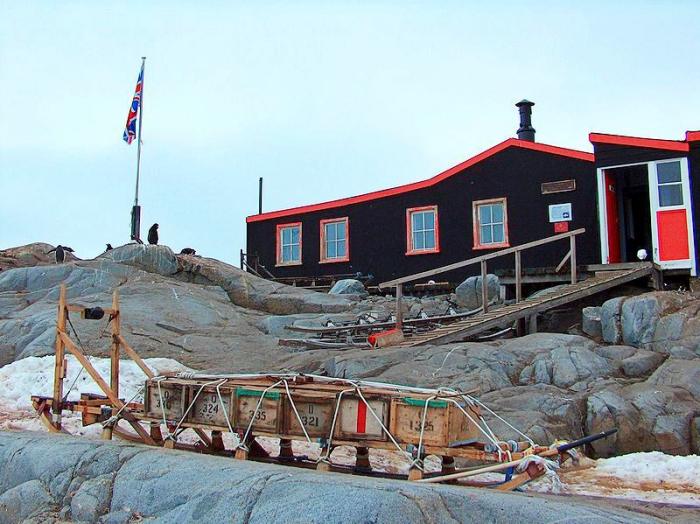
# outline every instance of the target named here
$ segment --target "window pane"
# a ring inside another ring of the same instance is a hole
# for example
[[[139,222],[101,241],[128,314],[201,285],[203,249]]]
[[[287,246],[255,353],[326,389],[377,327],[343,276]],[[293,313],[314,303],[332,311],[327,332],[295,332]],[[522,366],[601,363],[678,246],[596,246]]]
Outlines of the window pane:
[[[670,162],[657,164],[657,169],[658,181],[660,184],[677,182],[681,182],[681,173],[680,162],[676,161],[674,162]]]
[[[503,210],[503,204],[494,204],[491,206],[492,210],[492,218],[493,222],[498,223],[502,223],[504,215]]]
[[[334,258],[337,256],[336,253],[336,243],[334,242],[330,242],[326,244],[326,258]]]
[[[296,244],[292,246],[291,247],[291,261],[300,261],[300,255],[299,246],[300,245]]]
[[[487,205],[479,206],[479,222],[481,225],[490,224],[492,220],[491,219],[491,206]]]
[[[292,227],[294,228],[290,228],[291,232],[291,243],[295,244],[299,244],[300,228],[298,227]]]
[[[412,219],[413,231],[420,231],[424,229],[423,213],[413,213],[412,215]]]
[[[434,249],[435,247],[435,235],[434,231],[431,231],[424,233],[424,239],[425,249]]]
[[[488,226],[481,226],[480,229],[480,243],[484,244],[493,242],[492,236],[491,227],[487,225]]]
[[[287,262],[291,261],[292,252],[291,251],[291,247],[289,246],[283,246],[282,251],[282,262]]]
[[[425,249],[424,248],[425,244],[424,239],[424,233],[422,232],[414,232],[413,236],[414,242],[413,248],[417,250]]]
[[[340,223],[336,223],[336,238],[339,240],[344,240],[346,237],[346,223],[344,222],[338,222]]]
[[[424,213],[424,228],[427,229],[434,229],[434,221],[435,215],[433,211],[429,211]]]
[[[340,258],[344,258],[346,255],[346,249],[345,240],[341,240],[337,242],[337,257]]]
[[[282,231],[282,244],[289,244],[291,240],[291,229],[289,228],[283,228]]]
[[[504,242],[504,227],[502,224],[499,224],[492,226],[493,242],[496,243],[500,243]]]
[[[330,223],[325,225],[325,233],[326,241],[334,241],[336,238],[336,228],[334,223]]]
[[[682,188],[680,184],[671,184],[667,185],[659,186],[659,204],[661,207],[683,205]]]

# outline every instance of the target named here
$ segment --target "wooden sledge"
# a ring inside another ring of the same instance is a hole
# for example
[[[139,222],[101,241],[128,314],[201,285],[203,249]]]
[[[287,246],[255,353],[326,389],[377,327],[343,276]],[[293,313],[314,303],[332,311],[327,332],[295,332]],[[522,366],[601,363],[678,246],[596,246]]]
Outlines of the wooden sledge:
[[[62,285],[58,305],[54,391],[52,397],[32,396],[32,402],[43,423],[53,432],[62,432],[61,416],[64,411],[81,413],[83,425],[102,424],[102,438],[110,440],[114,436],[147,445],[314,468],[323,471],[348,471],[348,467],[332,463],[332,452],[339,446],[350,446],[356,449],[355,473],[386,475],[372,470],[369,450],[392,450],[404,456],[410,465],[408,479],[417,480],[424,478],[423,460],[430,454],[442,460],[442,471],[437,477],[425,478],[425,482],[457,482],[476,473],[456,471],[455,458],[494,464],[487,470],[504,472],[506,479],[497,489],[513,489],[546,472],[545,457],[565,461],[571,448],[583,443],[552,448],[538,445],[521,433],[522,441],[505,441],[496,437],[485,414],[501,419],[472,395],[474,391],[420,388],[292,373],[210,375],[206,374],[184,373],[156,376],[120,334],[119,292],[114,291],[112,308],[87,308],[66,303],[66,288]],[[107,315],[112,333],[110,383],[100,375],[66,331],[66,322],[70,313],[80,313],[83,318],[90,319]],[[65,350],[72,353],[102,391],[102,395],[82,393],[79,400],[69,401],[62,389],[66,372]],[[122,349],[146,374],[143,402],[119,397],[119,359]],[[295,439],[320,447],[320,457],[317,461],[294,455],[291,444]],[[272,457],[255,439],[259,437],[279,438],[280,452]],[[225,432],[234,435],[238,444],[228,449],[222,437]],[[184,431],[195,433],[197,442],[193,444],[182,442]],[[122,420],[132,427],[130,431],[118,426]],[[585,443],[591,439],[604,438],[608,434],[591,437]]]

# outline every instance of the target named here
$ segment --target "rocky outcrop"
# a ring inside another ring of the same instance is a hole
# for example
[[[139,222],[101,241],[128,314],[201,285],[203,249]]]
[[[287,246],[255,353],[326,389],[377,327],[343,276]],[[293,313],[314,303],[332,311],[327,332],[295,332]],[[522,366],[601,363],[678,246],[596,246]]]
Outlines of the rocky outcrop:
[[[613,344],[622,343],[684,358],[691,356],[700,356],[700,301],[698,297],[689,293],[673,292],[653,292],[633,297],[619,297],[606,301],[601,308],[601,330],[604,341]]]
[[[178,277],[189,282],[204,283],[220,286],[227,294],[232,302],[239,306],[281,315],[297,313],[335,313],[350,310],[355,302],[339,295],[329,295],[282,284],[257,277],[247,272],[218,260],[194,256],[178,255],[180,267]]]
[[[39,522],[83,522],[124,523],[140,521],[157,522],[217,522],[266,523],[303,522],[316,523],[339,522],[433,523],[448,522],[559,522],[564,514],[568,520],[586,522],[648,522],[654,520],[644,515],[572,501],[562,502],[525,495],[481,489],[439,485],[421,485],[407,482],[329,473],[323,474],[300,469],[240,461],[191,453],[75,438],[24,433],[0,433],[0,523]]]
[[[0,271],[20,267],[30,267],[40,265],[47,265],[55,263],[55,256],[47,253],[56,247],[46,243],[33,243],[27,245],[1,250],[0,251]],[[78,260],[76,256],[69,252],[66,252],[66,262]]]

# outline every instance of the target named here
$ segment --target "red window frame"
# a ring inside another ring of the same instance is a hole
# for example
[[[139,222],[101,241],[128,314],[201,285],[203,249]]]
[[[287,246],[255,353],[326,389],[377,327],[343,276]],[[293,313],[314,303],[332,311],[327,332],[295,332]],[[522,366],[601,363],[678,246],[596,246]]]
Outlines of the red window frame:
[[[291,266],[302,265],[303,254],[302,247],[303,247],[302,222],[292,222],[294,223],[277,224],[276,229],[276,266]],[[299,261],[286,262],[282,262],[281,237],[282,228],[299,227],[299,254],[300,256]]]
[[[428,205],[430,206],[425,206],[410,208],[406,209],[406,256],[440,253],[438,207],[437,205]],[[430,249],[415,249],[413,245],[412,214],[427,211],[434,211],[435,247]]]
[[[500,198],[496,198],[480,200],[472,202],[473,222],[473,249],[478,250],[505,248],[510,247],[509,238],[508,220],[507,197],[502,197]],[[504,235],[504,241],[499,243],[482,243],[480,237],[480,225],[479,220],[478,207],[482,205],[494,204],[497,203],[503,203],[503,209]]]
[[[350,259],[349,216],[336,218],[320,220],[320,259],[319,263],[333,263],[348,262]],[[346,253],[344,257],[330,258],[326,258],[325,239],[325,226],[330,223],[341,223],[345,222],[345,235]]]

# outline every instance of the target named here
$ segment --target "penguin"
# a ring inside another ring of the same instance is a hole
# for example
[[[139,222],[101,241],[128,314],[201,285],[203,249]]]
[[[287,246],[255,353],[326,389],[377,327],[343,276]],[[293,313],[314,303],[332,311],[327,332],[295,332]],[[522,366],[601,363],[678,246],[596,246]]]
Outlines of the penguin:
[[[112,247],[111,243],[107,243],[106,246],[105,252],[109,251],[113,249],[113,245]]]
[[[65,251],[72,253],[75,251],[73,249],[67,246],[58,245],[54,248],[46,253],[47,255],[55,251],[55,261],[57,264],[65,262]]]
[[[159,225],[156,223],[151,226],[151,227],[148,232],[148,234],[147,239],[149,244],[153,245],[157,245],[158,243],[158,229]]]
[[[183,248],[180,253],[180,254],[185,255],[194,255],[196,254],[196,250],[192,248],[190,248],[186,247],[188,248]]]

